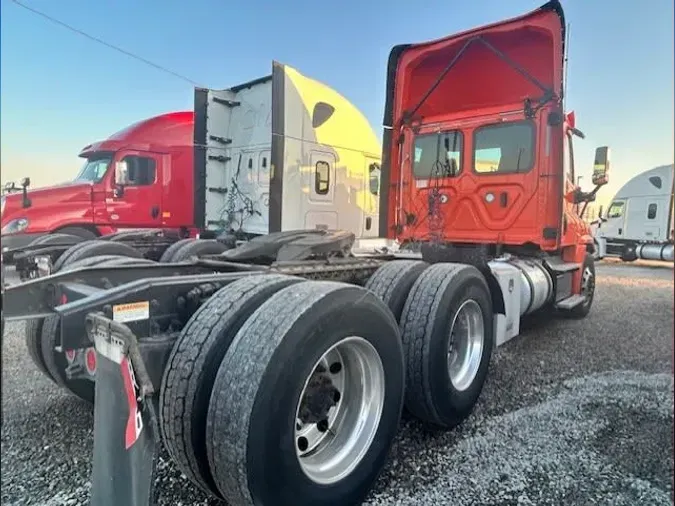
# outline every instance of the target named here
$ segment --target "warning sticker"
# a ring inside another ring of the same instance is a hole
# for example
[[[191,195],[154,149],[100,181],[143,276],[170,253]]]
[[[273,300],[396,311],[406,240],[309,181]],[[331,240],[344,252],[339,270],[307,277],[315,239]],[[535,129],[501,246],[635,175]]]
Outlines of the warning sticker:
[[[145,320],[149,318],[149,301],[141,301],[139,302],[115,305],[113,307],[113,320],[121,323]]]

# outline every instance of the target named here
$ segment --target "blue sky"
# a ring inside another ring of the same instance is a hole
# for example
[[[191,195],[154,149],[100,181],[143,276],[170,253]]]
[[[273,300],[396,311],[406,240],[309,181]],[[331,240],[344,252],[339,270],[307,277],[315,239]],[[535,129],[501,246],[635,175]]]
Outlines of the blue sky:
[[[209,87],[222,88],[269,73],[272,58],[287,63],[337,89],[363,111],[379,135],[384,101],[386,60],[392,46],[399,43],[423,41],[526,12],[539,6],[544,0],[475,0],[468,2],[429,0],[417,2],[399,0],[312,2],[307,0],[228,2],[221,0],[108,0],[24,0],[26,4]],[[42,19],[7,0],[1,0],[1,129],[2,181],[29,174],[37,184],[73,177],[79,166],[78,151],[89,142],[99,140],[137,120],[171,110],[192,109],[192,85]],[[563,0],[571,32],[567,110],[576,110],[578,126],[588,138],[576,144],[578,171],[589,179],[594,148],[605,143],[612,147],[612,184],[601,192],[604,201],[629,177],[648,168],[674,161],[673,0],[650,0],[638,8],[635,2]]]

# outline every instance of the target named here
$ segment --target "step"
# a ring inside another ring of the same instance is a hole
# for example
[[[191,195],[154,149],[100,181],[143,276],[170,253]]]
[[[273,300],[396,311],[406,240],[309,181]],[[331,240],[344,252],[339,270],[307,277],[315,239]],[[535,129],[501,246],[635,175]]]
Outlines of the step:
[[[581,304],[585,301],[585,297],[579,294],[575,294],[560,301],[556,303],[556,308],[566,310],[570,310],[577,306]]]
[[[549,268],[553,271],[558,273],[571,272],[580,269],[581,265],[582,264],[569,262],[564,262],[558,259],[546,259],[545,262]]]

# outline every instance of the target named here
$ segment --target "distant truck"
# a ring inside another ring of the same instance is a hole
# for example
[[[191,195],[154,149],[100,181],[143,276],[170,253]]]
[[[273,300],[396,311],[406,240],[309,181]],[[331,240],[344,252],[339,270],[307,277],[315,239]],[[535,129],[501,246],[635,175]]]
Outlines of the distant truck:
[[[158,252],[170,242],[189,237],[213,238],[226,233],[240,240],[291,229],[339,229],[352,231],[359,237],[378,236],[379,178],[381,145],[365,116],[350,102],[328,86],[308,78],[288,66],[277,65],[273,74],[224,90],[196,89],[194,112],[173,112],[140,121],[100,142],[86,146],[79,155],[87,160],[74,180],[60,185],[29,190],[30,180],[24,178],[21,189],[2,196],[2,241],[4,261],[12,261],[15,253],[26,258],[32,246],[56,245],[55,255],[78,242],[99,237],[124,242],[137,249]]]
[[[634,261],[640,259],[674,262],[674,164],[655,167],[632,178],[619,190],[612,200],[605,215],[601,215],[593,224],[596,258],[619,257],[625,261]]]

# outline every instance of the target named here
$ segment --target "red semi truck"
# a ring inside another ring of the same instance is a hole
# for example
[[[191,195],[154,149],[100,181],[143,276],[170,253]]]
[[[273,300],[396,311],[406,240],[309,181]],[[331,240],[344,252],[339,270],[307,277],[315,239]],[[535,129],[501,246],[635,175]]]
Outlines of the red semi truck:
[[[78,155],[86,160],[74,180],[57,185],[29,190],[26,180],[22,181],[23,191],[10,193],[2,197],[2,248],[8,250],[25,246],[40,236],[56,233],[67,234],[89,239],[114,233],[121,229],[136,228],[153,228],[184,229],[184,234],[193,222],[193,138],[194,112],[189,111],[167,113],[138,122],[112,135],[108,139],[85,146]],[[139,185],[127,188],[124,199],[114,199],[114,172],[107,169],[117,160],[126,160],[133,168],[154,163],[157,171],[166,177],[158,184]]]
[[[141,121],[100,142],[86,146],[79,155],[87,160],[74,181],[53,187],[28,190],[29,181],[22,181],[22,190],[2,196],[2,242],[4,263],[14,262],[22,279],[35,278],[35,254],[49,255],[54,263],[68,247],[97,238],[116,245],[98,245],[102,254],[119,254],[134,249],[150,260],[160,260],[168,245],[197,236],[230,244],[235,240],[247,240],[272,232],[300,229],[340,229],[354,232],[359,238],[373,238],[378,236],[380,142],[364,115],[337,91],[286,66],[277,65],[277,73],[284,73],[288,82],[282,93],[274,93],[272,74],[224,90],[196,89],[194,112],[173,112]],[[216,253],[220,245],[201,243],[188,254]],[[287,169],[275,174],[275,167]]]

